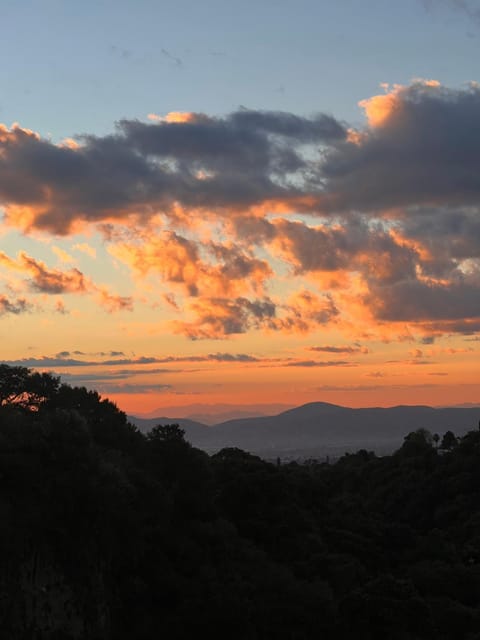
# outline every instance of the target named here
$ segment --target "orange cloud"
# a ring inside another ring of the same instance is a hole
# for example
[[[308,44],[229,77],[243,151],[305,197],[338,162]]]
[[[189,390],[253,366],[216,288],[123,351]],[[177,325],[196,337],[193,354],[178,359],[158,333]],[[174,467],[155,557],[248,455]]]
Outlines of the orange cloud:
[[[72,249],[75,250],[82,252],[92,258],[96,258],[96,252],[95,248],[91,246],[86,243],[75,243],[77,244],[73,245]]]
[[[281,305],[284,313],[280,315],[272,321],[270,328],[277,330],[288,332],[306,333],[319,327],[325,327],[338,319],[340,312],[336,306],[333,298],[330,294],[326,295],[320,296],[306,289],[301,289],[293,294],[288,298],[287,302]]]
[[[110,293],[105,287],[96,287],[98,302],[110,313],[121,311],[133,311],[133,301],[131,297],[118,295]]]
[[[67,252],[59,247],[55,246],[51,247],[53,253],[56,255],[60,262],[61,262],[65,264],[74,263],[76,259]]]
[[[153,113],[148,113],[148,119],[155,122],[162,122],[171,124],[174,123],[179,123],[181,124],[201,121],[206,119],[206,116],[192,112],[186,112],[172,111],[163,116]]]
[[[394,85],[393,90],[383,94],[377,95],[367,99],[362,100],[358,104],[365,112],[369,126],[374,127],[379,127],[383,125],[401,105],[401,101],[398,96],[403,87],[399,85]]]
[[[369,122],[357,131],[322,113],[309,119],[289,113],[241,109],[221,117],[179,111],[152,117],[154,123],[123,119],[110,136],[84,136],[77,145],[65,141],[58,145],[18,126],[0,128],[0,199],[7,223],[25,229],[66,235],[78,225],[97,225],[113,257],[130,268],[137,283],[148,288],[149,311],[186,310],[182,328],[193,336],[227,336],[252,330],[309,332],[330,324],[350,338],[356,332],[386,338],[423,335],[432,339],[443,330],[474,331],[480,319],[477,302],[480,286],[477,159],[479,143],[480,86],[451,91],[430,80],[415,80],[408,86],[384,85],[385,93],[361,102]],[[86,293],[109,309],[131,309],[132,300],[107,291],[77,269],[51,269],[43,262],[22,254],[14,261],[4,254],[0,263],[24,277],[21,284],[41,293]],[[93,248],[81,242],[71,248],[95,256]],[[58,258],[67,264],[73,257],[54,246]]]
[[[30,289],[36,292],[53,295],[64,294],[90,294],[95,296],[101,305],[109,311],[132,310],[133,300],[129,297],[123,297],[110,293],[106,287],[97,285],[79,270],[75,268],[64,271],[49,268],[44,262],[36,259],[22,251],[18,253],[17,260],[14,260],[4,253],[0,251],[0,264],[10,270],[24,274],[28,277],[26,282]],[[57,310],[61,311],[64,307],[62,302]]]
[[[395,84],[392,86],[386,83],[381,85],[385,92],[384,94],[377,95],[359,102],[359,106],[364,110],[369,126],[373,128],[377,128],[387,125],[390,119],[398,115],[402,108],[404,97],[411,87]],[[432,89],[437,89],[441,86],[437,80],[415,79],[412,85],[425,90]],[[353,132],[350,135],[352,141],[356,143],[361,142],[361,138],[356,137],[357,133]]]
[[[232,335],[245,333],[250,330],[270,326],[276,312],[275,304],[270,299],[262,299],[250,300],[241,297],[235,298],[221,298],[200,298],[189,303],[187,307],[194,317],[193,321],[175,321],[171,323],[174,331],[193,339],[223,339]]]
[[[190,296],[207,295],[211,297],[229,295],[236,296],[261,292],[266,279],[273,275],[273,271],[265,260],[261,260],[231,243],[222,244],[211,242],[203,243],[192,240],[171,231],[165,232],[145,238],[140,242],[122,242],[111,246],[109,250],[113,256],[129,266],[143,277],[148,273],[158,274],[164,282],[181,286],[186,294]]]
[[[305,334],[320,327],[324,327],[336,322],[340,313],[330,295],[319,296],[310,290],[303,289],[291,295],[286,301],[275,301],[268,297],[250,299],[243,297],[230,298],[218,297],[200,297],[187,303],[186,310],[193,319],[186,321],[175,321],[171,323],[174,331],[193,339],[224,339],[231,335],[242,334],[252,330],[261,330],[267,332]]]

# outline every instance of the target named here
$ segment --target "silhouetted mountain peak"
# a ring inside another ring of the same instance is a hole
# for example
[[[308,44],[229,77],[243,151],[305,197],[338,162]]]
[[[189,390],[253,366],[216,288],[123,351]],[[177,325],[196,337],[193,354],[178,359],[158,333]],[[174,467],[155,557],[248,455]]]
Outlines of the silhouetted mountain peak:
[[[311,402],[288,410],[281,413],[280,415],[284,416],[301,415],[302,417],[315,416],[324,413],[329,413],[339,411],[346,411],[350,409],[342,406],[324,402]]]
[[[227,447],[235,447],[268,457],[279,455],[297,457],[307,456],[336,455],[362,448],[379,452],[392,451],[401,445],[404,438],[409,432],[422,427],[440,435],[455,427],[455,434],[460,435],[478,424],[478,409],[442,409],[425,406],[404,405],[393,407],[350,408],[324,402],[311,402],[275,415],[231,420],[210,427],[185,419],[160,417],[148,420],[131,419],[143,432],[147,431],[157,424],[178,423],[185,432],[186,439],[196,446],[211,452]]]

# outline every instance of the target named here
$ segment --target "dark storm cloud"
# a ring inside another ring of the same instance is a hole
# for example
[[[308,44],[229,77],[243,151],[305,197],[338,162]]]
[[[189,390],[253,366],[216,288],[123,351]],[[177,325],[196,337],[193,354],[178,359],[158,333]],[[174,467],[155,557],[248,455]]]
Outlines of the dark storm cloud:
[[[428,332],[445,333],[449,333],[453,334],[458,333],[466,335],[471,335],[480,331],[480,317],[471,319],[469,318],[462,318],[454,320],[432,320],[423,324],[423,326]]]
[[[245,211],[251,206],[273,201],[291,201],[292,209],[335,211],[361,210],[371,212],[387,207],[430,205],[477,205],[480,194],[480,88],[475,86],[459,91],[417,83],[389,94],[390,110],[382,121],[360,132],[357,142],[347,141],[346,127],[330,116],[300,117],[289,113],[240,110],[224,117],[210,117],[200,114],[187,114],[182,121],[164,121],[149,123],[131,120],[120,121],[114,134],[101,137],[90,135],[81,136],[79,147],[55,145],[20,127],[0,129],[0,198],[13,222],[18,214],[12,207],[32,207],[32,219],[23,223],[65,234],[74,220],[99,221],[108,218],[122,219],[130,213],[149,215],[158,210],[168,210],[174,202],[187,207],[203,207],[215,210],[226,208]],[[305,145],[311,149],[324,148],[321,155],[301,152]]]
[[[419,82],[391,93],[388,105],[385,96],[377,97],[378,108],[373,97],[370,102],[373,125],[358,143],[340,145],[327,156],[320,170],[327,184],[323,202],[326,209],[375,211],[387,207],[441,204],[478,204],[480,189],[478,178],[480,167],[480,88],[474,85],[465,90],[458,91]],[[377,112],[382,114],[382,119],[377,121]]]
[[[415,274],[415,265],[419,257],[412,248],[395,240],[393,236],[382,229],[370,227],[360,219],[346,221],[341,227],[310,227],[302,223],[285,220],[277,220],[274,226],[277,235],[275,239],[285,258],[294,263],[296,272],[354,270],[362,271],[369,278],[392,282]]]
[[[435,210],[429,209],[410,213],[402,223],[402,234],[406,238],[418,241],[429,251],[430,255],[429,259],[423,262],[423,268],[433,275],[440,277],[446,274],[456,266],[456,261],[471,258],[477,258],[480,254],[480,214],[478,209],[453,210],[441,208]]]
[[[435,284],[413,280],[407,280],[396,283],[391,286],[374,288],[372,292],[365,301],[378,320],[393,321],[462,320],[480,318],[480,280],[476,282],[461,281],[448,284]]]
[[[329,115],[321,114],[309,119],[285,112],[270,112],[241,109],[230,116],[231,123],[240,129],[248,128],[266,132],[308,143],[314,140],[320,141],[339,140],[345,138],[345,129],[336,119]]]
[[[97,221],[110,217],[122,218],[132,212],[150,214],[152,209],[168,209],[174,201],[186,206],[209,207],[246,207],[269,200],[303,196],[302,189],[288,185],[290,174],[301,176],[306,165],[300,150],[304,144],[319,145],[345,138],[345,128],[330,116],[303,118],[289,114],[242,110],[224,118],[214,118],[192,114],[190,120],[179,122],[163,121],[152,124],[129,120],[120,121],[115,134],[102,137],[86,135],[79,138],[80,146],[69,144],[59,146],[17,126],[0,129],[0,201],[8,207],[19,206],[33,209],[31,226],[66,234],[75,220]]]

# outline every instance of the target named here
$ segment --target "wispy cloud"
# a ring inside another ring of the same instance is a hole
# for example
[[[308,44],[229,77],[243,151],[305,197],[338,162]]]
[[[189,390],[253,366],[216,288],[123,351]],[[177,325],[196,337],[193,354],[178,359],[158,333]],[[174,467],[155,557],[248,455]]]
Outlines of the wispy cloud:
[[[0,251],[0,265],[11,271],[27,276],[26,283],[31,291],[50,295],[69,294],[90,294],[108,311],[133,310],[133,301],[131,297],[120,296],[109,291],[107,287],[95,284],[91,279],[87,277],[77,268],[72,268],[65,271],[58,269],[51,269],[43,262],[34,258],[23,251],[19,252],[16,259],[12,259],[5,253]],[[65,309],[63,302],[56,306],[60,313],[64,313]]]
[[[169,392],[172,390],[172,386],[168,384],[135,384],[121,383],[117,384],[113,383],[102,383],[96,386],[99,392],[107,395],[112,394],[157,394],[165,392]]]
[[[324,345],[322,346],[316,346],[306,347],[310,351],[329,353],[359,354],[360,353],[365,354],[369,353],[369,348],[357,345],[353,346],[347,345]]]
[[[108,366],[109,367],[133,365],[142,367],[154,364],[197,363],[219,362],[228,363],[255,363],[265,361],[270,361],[270,359],[263,359],[249,354],[213,353],[202,355],[168,356],[158,357],[154,356],[122,357],[124,352],[118,351],[102,352],[96,355],[113,357],[109,358],[98,359],[71,357],[74,356],[84,356],[88,354],[78,351],[63,351],[51,356],[45,356],[30,358],[24,358],[16,360],[4,360],[3,363],[13,366],[38,367],[55,367],[59,368]],[[148,369],[149,372],[169,371],[169,369],[158,370],[154,369]]]
[[[352,367],[357,366],[357,363],[350,361],[335,360],[331,361],[300,360],[296,361],[287,362],[282,366],[289,367],[319,368],[330,367]]]
[[[161,48],[161,53],[164,57],[172,62],[175,66],[180,67],[183,65],[183,61],[178,57],[172,54],[171,52],[164,48]]]
[[[31,304],[27,300],[23,298],[18,298],[13,300],[4,295],[0,295],[0,315],[9,314],[17,315],[28,312],[31,308]]]

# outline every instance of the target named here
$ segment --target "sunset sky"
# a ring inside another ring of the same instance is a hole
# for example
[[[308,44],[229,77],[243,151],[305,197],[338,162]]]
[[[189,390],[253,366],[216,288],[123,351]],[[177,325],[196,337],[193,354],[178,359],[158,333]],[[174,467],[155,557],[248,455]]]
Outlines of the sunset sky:
[[[132,414],[195,404],[298,404],[319,400],[348,406],[443,405],[480,402],[480,2],[464,0],[297,0],[223,1],[3,0],[0,79],[0,328],[3,362],[52,371],[68,383],[95,389]]]

